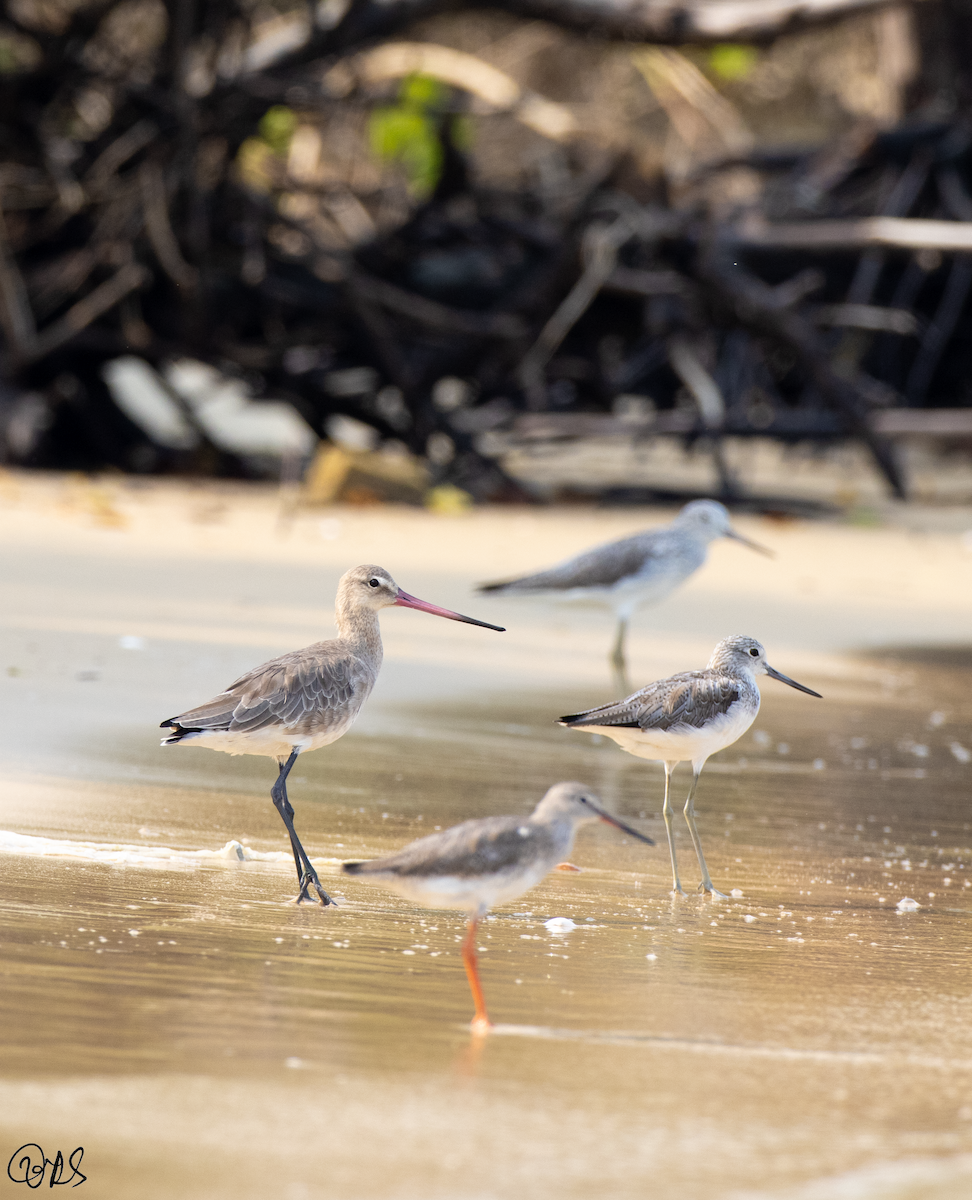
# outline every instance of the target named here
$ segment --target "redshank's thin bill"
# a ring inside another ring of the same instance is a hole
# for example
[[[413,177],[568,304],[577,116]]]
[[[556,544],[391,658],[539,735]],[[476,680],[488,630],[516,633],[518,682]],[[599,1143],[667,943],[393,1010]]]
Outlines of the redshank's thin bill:
[[[270,795],[288,831],[299,881],[298,903],[309,899],[312,886],[323,906],[332,903],[298,838],[293,824],[294,810],[287,796],[286,779],[299,753],[319,748],[337,740],[350,728],[373,687],[381,666],[383,653],[378,616],[379,610],[393,606],[412,608],[442,617],[502,632],[502,628],[420,600],[400,589],[386,569],[366,564],[345,572],[338,584],[335,614],[339,636],[275,658],[247,673],[212,700],[161,723],[161,728],[170,730],[161,745],[198,745],[234,754],[265,754],[278,762],[278,776]]]
[[[365,862],[348,862],[342,868],[347,874],[373,881],[424,907],[459,910],[467,914],[467,934],[462,945],[462,956],[475,1006],[472,1029],[480,1034],[491,1027],[478,974],[475,940],[476,928],[489,909],[512,900],[531,888],[570,853],[578,825],[591,820],[603,820],[644,843],[655,844],[649,838],[606,811],[592,790],[577,782],[562,782],[551,787],[529,817],[507,816],[472,820],[420,839],[389,856]]]
[[[679,879],[673,831],[670,795],[671,774],[678,763],[686,760],[692,763],[693,779],[684,812],[703,878],[698,889],[725,898],[713,886],[703,854],[695,820],[694,799],[700,773],[709,756],[735,742],[750,728],[760,708],[760,693],[755,677],[764,674],[818,699],[820,694],[773,669],[767,662],[764,647],[754,638],[736,635],[722,640],[716,647],[705,670],[680,673],[651,684],[616,703],[560,718],[561,725],[606,736],[635,756],[665,763],[665,794],[663,812],[667,829],[673,877],[673,892],[684,894]]]
[[[724,536],[768,556],[773,553],[732,529],[729,511],[717,501],[701,500],[686,504],[670,524],[591,549],[548,570],[512,580],[481,585],[479,591],[504,596],[535,594],[561,600],[602,604],[614,610],[618,630],[610,659],[619,672],[625,671],[624,647],[628,624],[637,608],[661,602],[705,563],[710,542]]]

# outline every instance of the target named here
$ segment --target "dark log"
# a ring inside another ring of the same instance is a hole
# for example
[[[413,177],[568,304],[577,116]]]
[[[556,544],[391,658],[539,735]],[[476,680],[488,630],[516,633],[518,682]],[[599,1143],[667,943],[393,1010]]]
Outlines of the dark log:
[[[871,393],[861,377],[839,375],[832,366],[827,347],[811,324],[791,309],[780,309],[776,303],[772,289],[737,263],[730,247],[713,239],[701,244],[696,261],[698,278],[708,284],[744,325],[780,341],[795,355],[806,375],[829,405],[845,417],[851,431],[866,442],[896,495],[906,498],[906,484],[892,446],[873,430],[869,419]]]

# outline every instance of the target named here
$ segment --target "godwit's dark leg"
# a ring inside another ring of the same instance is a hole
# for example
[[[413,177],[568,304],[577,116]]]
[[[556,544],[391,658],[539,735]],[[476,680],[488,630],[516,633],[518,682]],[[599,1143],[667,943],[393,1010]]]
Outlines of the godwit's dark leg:
[[[702,880],[698,888],[720,898],[727,898],[725,894],[714,888],[702,851],[701,842],[696,826],[694,808],[694,797],[701,772],[704,763],[693,764],[693,779],[689,795],[684,808],[684,814],[693,842],[702,874]]]
[[[287,828],[298,867],[300,889],[297,899],[297,903],[310,899],[309,889],[313,884],[323,907],[334,903],[322,887],[317,874],[299,840],[294,827],[293,820],[294,811],[287,796],[286,779],[300,751],[295,748],[280,769],[277,780],[271,791],[272,800]]]
[[[477,959],[475,948],[475,936],[481,917],[477,916],[470,919],[467,924],[467,934],[462,944],[462,957],[475,1005],[475,1014],[471,1026],[474,1033],[481,1034],[487,1032],[492,1025],[487,1012],[478,972]]]
[[[291,843],[294,856],[296,870],[299,884],[302,880],[303,876],[303,869],[300,857],[298,851],[298,843],[295,837],[291,836]],[[292,823],[295,813],[286,795],[286,789],[284,784],[284,796],[286,811]],[[278,763],[278,776],[282,774],[284,770],[284,762]]]

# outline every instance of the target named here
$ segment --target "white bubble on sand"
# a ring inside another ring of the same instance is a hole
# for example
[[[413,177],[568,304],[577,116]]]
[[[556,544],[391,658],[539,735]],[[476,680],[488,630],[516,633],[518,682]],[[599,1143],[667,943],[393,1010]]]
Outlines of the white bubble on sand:
[[[921,907],[917,901],[910,897],[905,896],[896,904],[896,909],[901,912],[908,911],[915,911]]]
[[[544,923],[547,930],[556,933],[563,933],[568,932],[576,928],[576,924],[572,919],[563,917],[556,917],[548,920]]]

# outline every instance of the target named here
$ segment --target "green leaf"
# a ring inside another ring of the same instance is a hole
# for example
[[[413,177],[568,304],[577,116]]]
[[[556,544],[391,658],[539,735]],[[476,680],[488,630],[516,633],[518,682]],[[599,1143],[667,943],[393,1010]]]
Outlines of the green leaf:
[[[262,138],[274,152],[282,156],[286,154],[298,123],[297,115],[288,107],[280,105],[269,108],[258,124],[258,129]]]
[[[418,195],[430,195],[442,174],[443,150],[437,124],[423,109],[414,104],[401,103],[375,109],[369,118],[369,139],[373,154],[385,161],[397,161],[403,165],[411,190]],[[417,90],[409,94],[431,97],[431,89]],[[410,82],[420,81],[423,77],[412,76]]]
[[[758,51],[752,46],[741,44],[723,44],[712,47],[708,55],[708,64],[712,72],[722,79],[731,82],[744,79],[753,71],[758,59]]]

